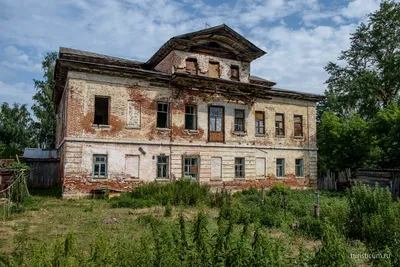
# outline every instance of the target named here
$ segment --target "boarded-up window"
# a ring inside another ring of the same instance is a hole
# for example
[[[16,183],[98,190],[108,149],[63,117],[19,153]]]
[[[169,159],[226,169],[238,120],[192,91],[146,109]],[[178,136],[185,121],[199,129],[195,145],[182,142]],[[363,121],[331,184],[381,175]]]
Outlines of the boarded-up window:
[[[128,101],[127,123],[127,126],[132,127],[139,128],[141,125],[141,113],[140,108],[141,106],[140,101]]]
[[[197,75],[198,68],[197,61],[197,60],[192,58],[188,58],[187,60],[186,58],[186,71],[188,74]]]
[[[231,80],[239,81],[239,66],[233,65],[231,65]]]
[[[279,136],[283,136],[285,135],[284,122],[284,114],[280,113],[276,113],[275,124],[276,135]]]
[[[126,155],[125,162],[125,172],[128,177],[137,178],[139,178],[139,155]]]
[[[235,109],[235,113],[234,130],[236,132],[244,132],[245,130],[245,111],[241,109]]]
[[[298,137],[302,137],[303,135],[303,127],[302,116],[300,115],[294,115],[294,136]]]
[[[209,62],[208,77],[218,78],[220,77],[219,70],[219,63],[217,62]]]
[[[94,115],[94,124],[103,125],[108,125],[109,123],[109,97],[103,97],[95,96]]]
[[[259,178],[265,178],[266,169],[265,158],[256,158],[256,177]]]
[[[214,180],[221,180],[222,178],[222,158],[220,157],[212,157],[211,160],[211,179]]]
[[[185,157],[183,163],[184,161],[184,167],[183,165],[184,171],[184,177],[190,178],[196,180],[198,177],[199,161],[198,157]]]
[[[265,118],[264,120],[265,113],[261,111],[256,111],[255,114],[255,120],[256,134],[264,134],[265,132]]]

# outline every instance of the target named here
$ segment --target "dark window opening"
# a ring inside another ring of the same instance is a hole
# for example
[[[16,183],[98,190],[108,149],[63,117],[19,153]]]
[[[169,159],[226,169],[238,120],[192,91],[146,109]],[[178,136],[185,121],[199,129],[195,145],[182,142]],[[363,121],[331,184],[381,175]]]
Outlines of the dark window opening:
[[[220,77],[219,62],[209,62],[208,77],[217,78],[219,78]]]
[[[108,166],[107,159],[107,155],[93,155],[93,165],[92,176],[95,178],[102,178],[107,176],[107,170]]]
[[[197,60],[192,58],[188,58],[187,60],[186,58],[186,71],[188,74],[197,75],[198,69]]]
[[[296,176],[299,177],[304,177],[304,160],[302,159],[295,159],[295,168]]]
[[[302,137],[303,135],[303,127],[302,116],[300,115],[294,115],[294,136],[298,137]]]
[[[197,107],[193,105],[186,105],[185,108],[185,129],[192,130],[197,130]]]
[[[157,156],[157,178],[164,179],[168,179],[168,168],[169,158],[166,156]]]
[[[239,66],[232,65],[231,68],[231,80],[239,81]]]
[[[235,178],[245,178],[245,158],[235,158]]]
[[[276,115],[275,121],[275,125],[276,135],[279,136],[283,136],[285,135],[284,122],[284,114],[278,113]]]
[[[279,177],[284,177],[285,175],[285,159],[276,159],[276,176]]]
[[[256,134],[265,134],[265,120],[264,116],[265,116],[264,112],[260,111],[256,111],[255,116],[255,120]]]
[[[244,132],[245,130],[245,111],[243,110],[236,109],[235,112],[234,130],[236,132]]]
[[[187,157],[189,158],[184,158],[184,177],[190,178],[193,179],[197,179],[198,177],[199,161],[197,157]]]
[[[97,97],[96,95],[95,99],[95,103],[94,122],[93,121],[94,124],[103,125],[108,125],[109,123],[109,98],[107,97]]]
[[[158,103],[157,116],[157,128],[169,128],[169,122],[170,118],[169,109],[169,103],[164,102],[160,102]]]

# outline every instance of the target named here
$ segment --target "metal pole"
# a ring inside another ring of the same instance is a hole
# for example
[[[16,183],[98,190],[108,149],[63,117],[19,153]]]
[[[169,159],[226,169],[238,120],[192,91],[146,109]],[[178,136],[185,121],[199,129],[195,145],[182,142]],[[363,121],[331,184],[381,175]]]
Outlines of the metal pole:
[[[319,218],[320,214],[319,209],[319,193],[320,192],[316,191],[316,198],[314,208],[314,216],[315,218]]]

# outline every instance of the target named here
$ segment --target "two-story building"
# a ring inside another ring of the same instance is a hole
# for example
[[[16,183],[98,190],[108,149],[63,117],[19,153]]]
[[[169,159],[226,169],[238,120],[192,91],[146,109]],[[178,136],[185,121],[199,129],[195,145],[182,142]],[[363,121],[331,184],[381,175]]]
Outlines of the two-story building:
[[[284,183],[294,187],[312,187],[316,186],[317,170],[316,122],[316,102],[323,98],[318,95],[275,88],[274,82],[250,75],[251,62],[266,53],[226,25],[222,25],[170,38],[147,62],[128,60],[61,47],[55,71],[54,103],[57,109],[57,147],[60,159],[64,198],[90,195],[92,191],[104,188],[120,191],[131,189],[141,182],[167,181],[188,177],[213,186],[224,186],[234,189],[240,189],[252,186],[269,186],[275,183]]]

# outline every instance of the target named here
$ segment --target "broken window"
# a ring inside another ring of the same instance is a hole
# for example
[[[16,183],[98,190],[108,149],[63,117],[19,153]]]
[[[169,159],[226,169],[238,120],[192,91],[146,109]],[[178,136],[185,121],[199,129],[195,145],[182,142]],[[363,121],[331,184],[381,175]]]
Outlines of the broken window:
[[[245,130],[245,111],[241,109],[235,109],[235,113],[234,130],[236,132],[244,132]]]
[[[161,156],[157,156],[157,178],[162,179],[168,179],[168,167],[169,159],[167,156],[159,155]]]
[[[298,137],[302,137],[303,135],[303,129],[302,116],[300,115],[294,115],[294,136]]]
[[[219,71],[219,62],[209,62],[208,77],[217,78],[221,77],[220,76]]]
[[[107,176],[107,155],[93,155],[93,167],[92,174],[93,178],[103,178]]]
[[[235,158],[235,178],[245,178],[245,158]]]
[[[169,109],[169,103],[165,102],[158,102],[157,117],[157,128],[169,128],[169,122],[170,118]]]
[[[231,80],[239,81],[239,66],[233,65],[231,65]]]
[[[285,175],[285,159],[279,158],[280,159],[276,159],[276,176],[279,177],[284,177]]]
[[[304,177],[304,160],[302,159],[295,159],[295,168],[296,176],[299,177]]]
[[[265,134],[265,117],[264,119],[265,113],[261,111],[256,111],[255,114],[255,120],[256,134]]]
[[[193,105],[186,105],[185,108],[185,129],[192,130],[196,130],[197,128],[197,107]]]
[[[95,103],[94,122],[92,123],[99,125],[108,125],[109,123],[109,97],[102,97],[96,96],[95,99]]]
[[[198,170],[199,166],[198,165],[199,160],[198,157],[185,157],[184,160],[184,177],[190,178],[193,179],[197,179],[198,177]]]
[[[276,113],[275,122],[275,123],[276,136],[283,136],[285,135],[284,126],[284,114],[280,113]]]
[[[192,58],[188,58],[187,60],[186,58],[186,71],[188,74],[197,75],[198,69],[197,60]]]

